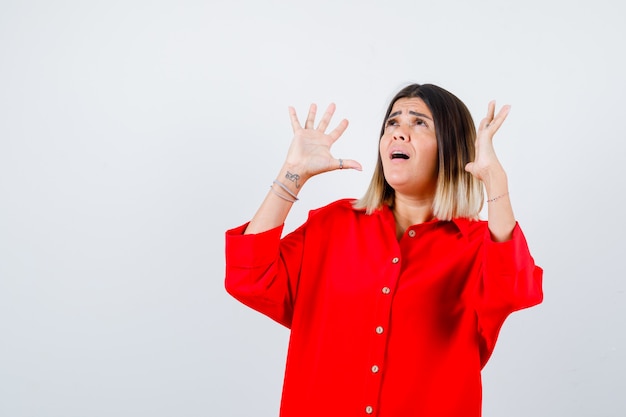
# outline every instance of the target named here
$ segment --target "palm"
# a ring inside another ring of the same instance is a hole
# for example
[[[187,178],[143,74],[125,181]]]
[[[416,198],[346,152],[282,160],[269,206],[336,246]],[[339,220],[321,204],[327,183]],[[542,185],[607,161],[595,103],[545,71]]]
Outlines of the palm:
[[[346,159],[341,167],[337,159],[331,155],[331,147],[343,133],[349,124],[344,118],[335,129],[328,133],[325,132],[330,122],[335,109],[335,105],[331,103],[316,128],[314,127],[315,117],[317,109],[315,105],[311,105],[304,127],[300,126],[295,110],[290,107],[290,114],[294,136],[287,157],[287,163],[291,166],[296,166],[301,173],[300,175],[306,179],[317,174],[339,168],[353,168],[360,169],[358,162]]]

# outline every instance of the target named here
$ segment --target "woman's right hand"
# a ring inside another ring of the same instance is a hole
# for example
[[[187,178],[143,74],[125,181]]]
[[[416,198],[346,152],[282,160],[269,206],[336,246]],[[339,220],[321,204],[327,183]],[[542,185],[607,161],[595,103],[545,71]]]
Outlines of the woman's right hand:
[[[361,165],[356,161],[349,159],[342,160],[334,158],[331,154],[330,149],[332,145],[343,133],[349,124],[347,120],[342,120],[336,128],[329,133],[326,132],[335,110],[335,105],[331,104],[324,114],[317,127],[314,126],[317,107],[312,103],[303,129],[298,120],[295,109],[289,106],[289,110],[294,136],[287,155],[286,161],[266,197],[247,227],[244,233],[249,234],[260,233],[275,228],[284,223],[287,216],[302,186],[308,179],[317,174],[338,169],[347,168],[362,170]]]
[[[332,145],[344,132],[348,125],[348,121],[344,118],[336,128],[329,133],[325,133],[335,111],[335,105],[331,103],[324,114],[317,127],[314,126],[317,109],[316,104],[311,104],[304,128],[300,124],[294,107],[288,107],[294,136],[287,155],[286,162],[287,169],[290,173],[298,175],[300,179],[298,188],[307,180],[313,176],[321,173],[338,169],[353,169],[362,170],[361,164],[351,159],[338,159],[332,156],[330,149]]]

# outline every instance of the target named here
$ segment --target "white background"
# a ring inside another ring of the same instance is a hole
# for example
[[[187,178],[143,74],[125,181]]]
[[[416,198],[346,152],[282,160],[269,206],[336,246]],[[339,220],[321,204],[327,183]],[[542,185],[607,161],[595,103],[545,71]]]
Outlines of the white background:
[[[623,268],[624,135],[626,82],[624,6],[618,0],[574,1],[278,1],[0,1],[0,416],[277,416],[288,331],[230,298],[224,291],[224,231],[250,219],[279,169],[292,135],[286,106],[294,105],[303,117],[309,103],[337,103],[337,118],[349,118],[350,126],[333,150],[336,156],[362,161],[364,172],[336,171],[310,181],[288,220],[287,231],[304,221],[307,211],[341,197],[359,197],[364,193],[375,163],[378,131],[388,101],[398,89],[410,82],[438,84],[459,96],[479,121],[490,99],[512,104],[511,115],[496,137],[496,148],[509,174],[511,197],[537,263],[545,269],[545,301],[541,306],[514,314],[505,325],[494,355],[484,371],[484,416],[623,416],[626,411],[626,287]]]

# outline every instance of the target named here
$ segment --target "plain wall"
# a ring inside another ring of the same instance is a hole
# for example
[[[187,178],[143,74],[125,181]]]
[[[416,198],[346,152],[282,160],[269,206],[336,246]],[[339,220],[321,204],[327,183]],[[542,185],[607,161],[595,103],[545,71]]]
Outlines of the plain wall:
[[[625,227],[621,218],[624,184],[624,125],[626,83],[624,6],[618,1],[376,1],[0,1],[0,417],[156,416],[277,416],[289,331],[228,297],[224,289],[224,231],[248,221],[264,197],[283,160],[292,135],[286,106],[293,104],[303,118],[310,102],[338,104],[335,122],[348,117],[351,125],[333,149],[335,156],[360,160],[365,171],[332,172],[308,182],[285,225],[290,231],[304,220],[308,211],[342,197],[359,197],[366,189],[376,160],[377,136],[387,102],[399,88],[410,82],[438,84],[462,98],[478,122],[492,98],[513,108],[496,137],[496,149],[509,176],[512,202],[537,263],[544,268],[544,304],[512,315],[506,323],[493,356],[484,372],[484,416],[623,416],[626,411],[626,284],[623,269]]]

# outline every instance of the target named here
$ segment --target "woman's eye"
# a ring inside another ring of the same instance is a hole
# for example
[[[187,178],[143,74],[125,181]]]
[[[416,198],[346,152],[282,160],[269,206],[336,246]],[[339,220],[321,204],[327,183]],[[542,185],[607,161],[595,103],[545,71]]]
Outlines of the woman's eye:
[[[397,125],[397,121],[395,119],[391,119],[386,122],[386,127],[398,126]]]

